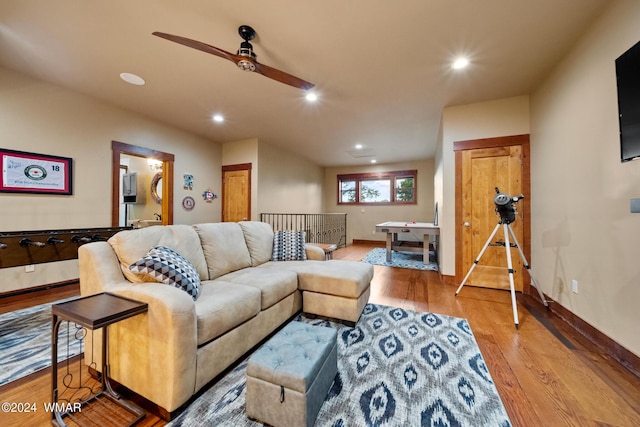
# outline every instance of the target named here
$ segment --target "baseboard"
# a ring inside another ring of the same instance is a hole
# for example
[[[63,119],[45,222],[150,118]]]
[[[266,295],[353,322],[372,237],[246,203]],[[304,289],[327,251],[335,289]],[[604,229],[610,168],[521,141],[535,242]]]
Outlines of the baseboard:
[[[627,369],[638,378],[640,378],[640,358],[636,355],[588,323],[561,305],[557,303],[547,295],[543,295],[549,304],[550,312],[563,321],[573,329],[592,343],[605,354],[609,355],[613,359]],[[530,294],[522,294],[528,301],[540,306],[540,310],[544,310],[544,306],[537,293],[534,287],[530,287]],[[456,286],[460,285],[455,276],[447,275],[441,275],[442,284]]]
[[[448,285],[455,286],[460,284],[456,282],[456,276],[449,275],[445,275],[441,274],[441,277],[440,275],[443,284]]]
[[[72,279],[64,281],[58,282],[22,289],[16,290],[0,293],[0,299],[12,297],[19,297],[23,295],[49,291],[53,289],[56,289],[67,286],[77,286],[79,290],[79,279]]]
[[[374,240],[369,240],[353,239],[352,244],[357,245],[365,245],[375,247],[386,247],[386,241]]]
[[[549,311],[566,323],[577,332],[588,340],[604,353],[626,368],[637,377],[640,378],[640,358],[636,355],[588,323],[563,306],[557,303],[547,295],[543,294],[549,305]],[[533,302],[538,305],[544,311],[544,305],[537,294],[533,294],[525,295],[528,302]]]

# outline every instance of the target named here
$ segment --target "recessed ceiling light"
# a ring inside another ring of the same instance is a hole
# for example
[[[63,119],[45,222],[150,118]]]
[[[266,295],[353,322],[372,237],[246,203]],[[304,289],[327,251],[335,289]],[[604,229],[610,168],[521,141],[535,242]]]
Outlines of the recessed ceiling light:
[[[215,114],[212,116],[212,120],[217,123],[221,123],[224,122],[224,117],[220,114]]]
[[[468,66],[469,65],[469,61],[467,58],[463,57],[459,57],[453,62],[452,67],[452,68],[457,69],[462,69]]]
[[[371,163],[377,163],[377,160],[373,159],[372,158]]]
[[[305,95],[305,99],[310,102],[314,102],[317,101],[318,97],[316,93],[312,92],[309,92]]]
[[[359,150],[363,148],[363,145],[361,144],[357,144],[354,146],[356,147],[354,148]]]
[[[121,73],[120,76],[121,79],[130,84],[140,86],[145,84],[145,80],[141,77],[137,75],[130,73]]]

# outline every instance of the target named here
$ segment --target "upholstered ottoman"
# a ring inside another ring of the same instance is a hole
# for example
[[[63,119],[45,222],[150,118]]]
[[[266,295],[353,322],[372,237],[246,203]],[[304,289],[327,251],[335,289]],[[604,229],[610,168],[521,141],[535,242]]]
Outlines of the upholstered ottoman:
[[[248,417],[270,425],[291,427],[302,426],[312,427],[337,372],[337,333],[335,329],[307,324],[293,320],[275,335],[249,358],[246,374],[246,413]]]

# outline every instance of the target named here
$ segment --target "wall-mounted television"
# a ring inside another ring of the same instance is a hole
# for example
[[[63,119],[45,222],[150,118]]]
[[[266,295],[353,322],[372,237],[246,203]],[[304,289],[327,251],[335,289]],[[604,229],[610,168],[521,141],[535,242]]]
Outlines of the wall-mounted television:
[[[640,41],[615,60],[617,84],[620,139],[621,161],[624,162],[640,158]]]

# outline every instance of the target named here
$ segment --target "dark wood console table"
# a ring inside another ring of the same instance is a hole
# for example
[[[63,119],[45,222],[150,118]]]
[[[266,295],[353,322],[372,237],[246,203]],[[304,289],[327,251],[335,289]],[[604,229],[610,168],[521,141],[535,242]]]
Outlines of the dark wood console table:
[[[99,393],[81,402],[82,405],[87,404],[91,401],[101,397],[106,397],[137,417],[130,425],[134,424],[144,418],[145,414],[140,408],[118,395],[111,387],[108,377],[109,371],[107,346],[108,342],[108,326],[114,323],[148,311],[148,304],[107,293],[99,294],[80,298],[70,301],[52,305],[52,404],[56,404],[58,400],[58,371],[57,366],[58,330],[62,321],[69,321],[91,330],[104,328],[102,336],[102,373],[101,377],[102,389]],[[52,424],[59,426],[67,426],[62,417],[68,416],[72,418],[72,414],[55,410],[52,414]]]

